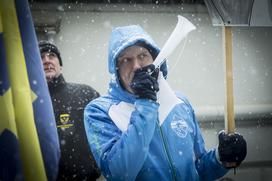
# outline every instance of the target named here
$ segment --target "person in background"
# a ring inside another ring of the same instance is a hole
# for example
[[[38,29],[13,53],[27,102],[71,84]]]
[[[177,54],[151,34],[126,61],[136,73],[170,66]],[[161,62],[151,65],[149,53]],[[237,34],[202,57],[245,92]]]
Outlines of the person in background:
[[[83,123],[83,111],[87,103],[96,98],[99,97],[99,93],[91,87],[87,85],[66,82],[63,76],[62,71],[63,63],[57,46],[47,41],[40,41],[39,45],[43,66],[52,101],[58,133],[60,145],[61,155],[59,167],[59,171],[57,180],[95,180],[100,176],[100,172],[90,151]]]
[[[129,26],[119,27],[113,29],[109,43],[108,58],[108,66],[112,79],[109,85],[109,93],[94,100],[87,105],[84,112],[84,123],[90,147],[98,165],[106,179],[111,180],[188,180],[196,181],[199,180],[214,180],[223,176],[227,173],[230,168],[237,167],[244,160],[247,151],[245,138],[237,133],[229,135],[222,131],[219,135],[219,147],[206,151],[203,138],[193,109],[187,98],[181,93],[175,93],[175,105],[171,108],[156,95],[160,88],[157,80],[166,79],[167,73],[167,67],[165,61],[158,69],[152,64],[160,50],[148,34],[139,26],[134,25]],[[162,118],[163,110],[167,112],[166,116]]]

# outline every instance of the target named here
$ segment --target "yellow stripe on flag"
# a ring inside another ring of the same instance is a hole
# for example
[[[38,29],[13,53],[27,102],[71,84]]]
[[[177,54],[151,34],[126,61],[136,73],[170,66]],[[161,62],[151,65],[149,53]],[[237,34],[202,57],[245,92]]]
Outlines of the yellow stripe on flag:
[[[0,96],[0,121],[1,119],[0,128],[0,136],[3,130],[8,129],[13,132],[14,136],[15,134],[17,138],[18,136],[16,128],[16,126],[14,112],[12,102],[12,93],[10,87],[5,93],[3,96]]]
[[[16,127],[14,111],[12,103],[12,95],[10,87],[2,96],[0,94],[0,121],[1,119],[0,126],[0,136],[4,129],[8,129],[13,132],[13,134],[17,136],[18,138]],[[1,10],[0,12],[0,33],[4,32],[3,31],[1,16]],[[3,66],[2,64],[1,66]]]
[[[4,44],[6,48],[6,53],[8,70],[8,74],[10,78],[10,82],[12,93],[16,124],[18,133],[20,149],[23,165],[23,169],[25,180],[46,180],[46,176],[42,157],[39,142],[35,125],[34,118],[31,96],[31,91],[28,79],[27,70],[23,51],[19,28],[16,12],[14,0],[0,0],[0,9],[2,13],[3,33],[4,40]]]
[[[2,18],[1,15],[1,10],[0,13],[0,33],[4,32],[3,31],[2,23],[1,18]]]

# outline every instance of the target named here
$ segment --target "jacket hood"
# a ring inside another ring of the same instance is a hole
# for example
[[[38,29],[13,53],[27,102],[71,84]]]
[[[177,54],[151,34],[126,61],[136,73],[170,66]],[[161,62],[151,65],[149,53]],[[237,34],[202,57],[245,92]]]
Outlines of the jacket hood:
[[[135,100],[135,96],[123,89],[119,81],[116,65],[117,65],[117,61],[118,57],[123,50],[130,46],[134,45],[139,44],[149,50],[154,60],[156,58],[160,51],[159,47],[158,47],[154,41],[140,26],[136,25],[131,25],[129,26],[118,27],[114,29],[113,28],[111,35],[109,43],[108,56],[108,68],[109,72],[112,76],[112,80],[111,78],[109,93],[112,94],[117,94],[118,97],[122,96],[125,100],[123,101],[132,102],[134,98]],[[164,77],[168,76],[167,75],[167,66],[165,61],[161,66],[160,69],[163,73]]]

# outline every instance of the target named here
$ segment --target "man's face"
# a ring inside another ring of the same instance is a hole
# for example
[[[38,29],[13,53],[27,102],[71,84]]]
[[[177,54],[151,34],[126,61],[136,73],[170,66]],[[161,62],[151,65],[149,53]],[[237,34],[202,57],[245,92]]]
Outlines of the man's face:
[[[53,80],[53,78],[58,77],[61,73],[61,67],[59,61],[59,60],[56,54],[52,52],[43,52],[41,55],[42,60],[45,74],[46,76],[47,82],[49,82]]]
[[[136,46],[131,46],[125,49],[119,56],[117,62],[117,66],[121,82],[124,87],[128,92],[133,93],[132,88],[131,90],[130,84],[134,76],[134,72],[138,69],[153,63],[153,59],[150,53],[146,48],[139,46],[134,45]]]

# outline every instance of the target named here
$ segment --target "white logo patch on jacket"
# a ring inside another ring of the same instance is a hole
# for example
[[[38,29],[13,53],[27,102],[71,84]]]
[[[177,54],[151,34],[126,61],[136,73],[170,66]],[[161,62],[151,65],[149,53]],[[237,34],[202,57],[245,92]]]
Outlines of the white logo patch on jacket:
[[[187,136],[188,132],[192,132],[192,130],[184,120],[180,119],[174,119],[171,123],[171,127],[172,129],[179,137],[184,138]]]
[[[123,132],[125,132],[128,128],[130,122],[130,118],[132,113],[135,109],[134,105],[125,102],[121,102],[117,105],[112,105],[109,110],[109,115],[117,127]]]

